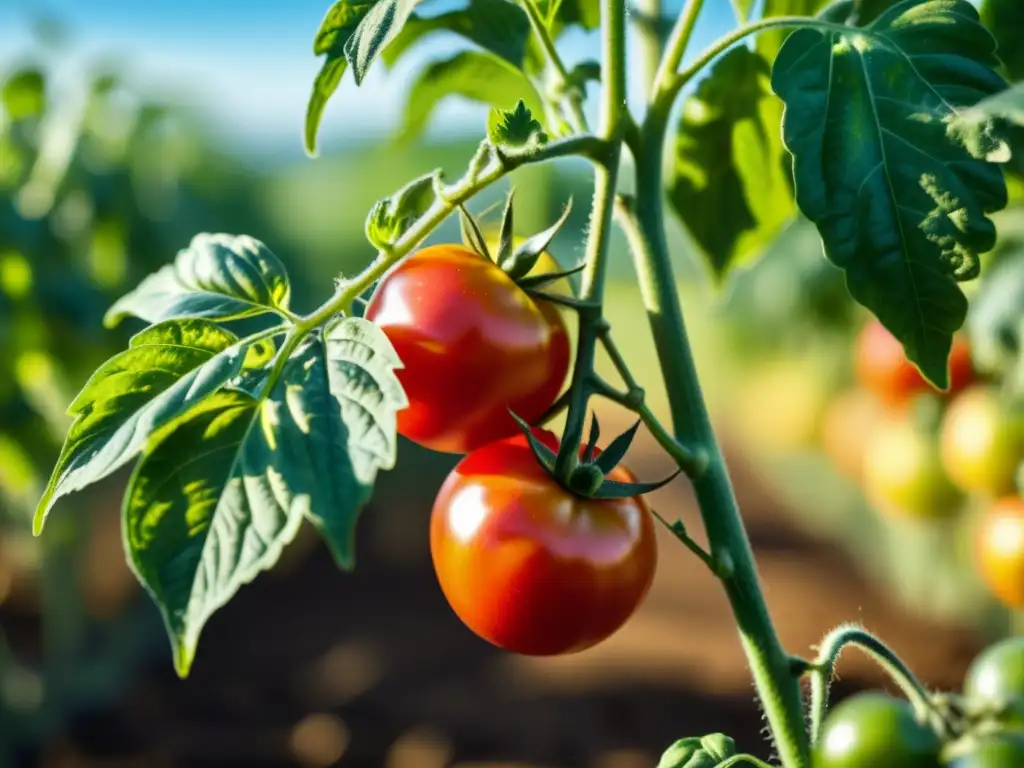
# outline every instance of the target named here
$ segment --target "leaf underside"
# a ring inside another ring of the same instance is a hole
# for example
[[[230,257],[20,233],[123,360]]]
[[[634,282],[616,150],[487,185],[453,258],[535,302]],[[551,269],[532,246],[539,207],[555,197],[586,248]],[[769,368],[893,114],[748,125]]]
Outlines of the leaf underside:
[[[978,275],[980,254],[993,248],[996,230],[986,215],[1006,205],[1006,185],[998,167],[971,156],[963,144],[949,139],[946,124],[964,109],[1006,87],[997,73],[993,39],[979,22],[977,11],[965,0],[906,0],[885,12],[869,27],[844,31],[797,30],[786,40],[775,62],[771,85],[785,103],[784,141],[793,155],[797,202],[804,214],[818,226],[828,259],[844,270],[852,297],[872,311],[902,343],[907,354],[929,380],[943,389],[948,383],[947,361],[953,333],[962,325],[968,304],[957,283]]]

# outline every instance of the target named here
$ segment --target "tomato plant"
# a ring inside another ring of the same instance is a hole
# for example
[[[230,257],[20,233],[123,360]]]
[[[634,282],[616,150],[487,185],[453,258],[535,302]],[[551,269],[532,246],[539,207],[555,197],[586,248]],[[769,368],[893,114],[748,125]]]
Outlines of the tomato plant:
[[[482,140],[460,179],[428,172],[372,206],[364,226],[374,259],[335,281],[332,294],[308,314],[296,310],[288,268],[264,242],[248,235],[202,233],[108,309],[108,326],[132,318],[145,324],[122,352],[101,363],[72,402],[66,442],[36,509],[34,531],[42,532],[55,501],[131,465],[122,511],[123,542],[133,571],[162,611],[177,673],[189,674],[207,620],[245,584],[274,565],[305,520],[317,527],[341,568],[353,567],[355,524],[380,475],[394,466],[399,433],[437,449],[470,452],[437,497],[431,542],[441,584],[462,619],[491,641],[529,653],[563,652],[595,643],[625,621],[649,584],[654,561],[647,493],[668,481],[639,483],[618,466],[641,425],[692,484],[708,543],[703,547],[680,522],[657,517],[719,580],[734,615],[780,763],[786,768],[884,761],[933,766],[941,744],[967,734],[888,647],[860,628],[845,625],[828,634],[813,662],[788,652],[772,622],[723,454],[710,419],[686,327],[666,226],[667,208],[682,222],[716,282],[758,257],[798,217],[819,238],[828,264],[820,278],[834,291],[841,275],[852,299],[875,317],[858,350],[862,380],[889,403],[932,389],[960,391],[971,378],[971,355],[961,335],[970,301],[961,284],[976,278],[997,237],[993,215],[1010,202],[1002,163],[1016,153],[1023,85],[1009,86],[994,38],[968,0],[935,0],[733,3],[737,27],[699,53],[688,50],[706,3],[690,0],[670,19],[659,0],[642,0],[642,14],[629,14],[624,0],[479,0],[435,15],[415,0],[336,0],[315,35],[314,53],[324,58],[306,112],[306,148],[313,154],[325,107],[349,72],[358,87],[377,60],[394,63],[434,30],[451,32],[463,48],[451,58],[426,63],[411,87],[402,136],[414,137],[440,99],[456,93],[492,106]],[[510,192],[493,259],[467,204],[523,166],[580,159],[592,174],[593,190],[581,263],[563,273],[531,274],[558,226],[518,241]],[[868,446],[864,478],[879,500],[914,516],[942,514],[955,496],[933,444],[908,420],[884,425]],[[664,424],[622,351],[603,304],[613,225],[625,234],[642,299],[671,421]],[[888,671],[913,707],[879,697],[851,699],[825,720],[834,662],[850,645],[866,651]],[[636,425],[598,449],[597,421],[583,439],[591,402],[611,400],[637,415]],[[680,759],[765,765],[716,735],[684,743]],[[601,62],[569,67],[560,49],[564,32],[573,26],[596,30]],[[1004,299],[996,320],[1000,365],[1019,358],[1012,302]],[[631,19],[650,67],[641,93],[627,73],[626,40]],[[458,213],[464,246],[423,243]],[[569,365],[565,328],[554,307],[576,321],[576,345]],[[557,437],[539,436],[533,429],[565,413]],[[803,677],[811,677],[811,730],[805,728]],[[557,292],[551,286],[578,271],[579,290]],[[611,361],[611,379],[594,366],[599,350]],[[627,558],[609,568],[605,547]]]
[[[475,632],[500,647],[525,654],[548,655],[582,650],[603,640],[620,627],[638,607],[653,579],[657,557],[653,519],[643,498],[583,499],[560,487],[539,465],[522,434],[478,449],[461,461],[440,489],[432,511],[430,545],[438,580],[455,613]],[[606,475],[612,481],[635,482],[635,477],[621,465]],[[545,432],[539,436],[551,450],[558,450],[557,437]]]
[[[916,719],[913,711],[907,703],[880,693],[861,693],[846,699],[834,708],[826,720],[814,754],[814,768],[871,768],[882,765],[905,766],[909,768],[936,768],[942,743],[938,735],[925,724]]]
[[[519,431],[509,409],[531,422],[542,416],[559,395],[568,370],[570,350],[566,327],[556,307],[548,302],[535,302],[499,267],[476,252],[458,245],[439,245],[423,249],[406,258],[381,279],[364,314],[385,332],[404,366],[398,374],[410,404],[398,414],[398,433],[434,450],[463,453]]]
[[[1014,768],[1024,764],[1024,733],[1003,731],[971,738],[950,755],[950,759],[943,761],[943,765],[949,768]]]
[[[1024,607],[1024,499],[1014,496],[996,501],[982,516],[975,531],[974,556],[977,568],[988,588],[1006,605],[1016,608]]]

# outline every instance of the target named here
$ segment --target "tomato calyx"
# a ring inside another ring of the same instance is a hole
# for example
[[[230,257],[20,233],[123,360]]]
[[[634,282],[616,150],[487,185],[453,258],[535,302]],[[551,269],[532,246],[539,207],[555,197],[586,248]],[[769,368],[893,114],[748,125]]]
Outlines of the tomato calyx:
[[[596,446],[600,431],[596,416],[592,416],[591,429],[587,444],[576,449],[578,456],[564,476],[556,470],[558,453],[538,438],[534,427],[510,410],[510,414],[520,427],[533,454],[541,466],[558,485],[569,493],[582,498],[600,500],[610,500],[630,498],[647,494],[664,486],[680,475],[681,469],[657,482],[626,482],[610,480],[606,477],[621,462],[633,441],[641,422],[639,420],[631,427],[611,441],[605,450],[599,451]],[[562,445],[559,450],[571,450],[568,446]]]
[[[569,270],[537,275],[530,275],[540,258],[567,221],[572,209],[572,198],[569,199],[562,213],[552,226],[525,239],[516,246],[514,235],[514,204],[515,190],[511,189],[507,198],[499,231],[497,251],[493,254],[479,225],[464,206],[460,206],[460,223],[463,245],[493,262],[521,288],[530,294],[574,274],[584,269],[582,264]],[[547,299],[546,295],[536,297]]]

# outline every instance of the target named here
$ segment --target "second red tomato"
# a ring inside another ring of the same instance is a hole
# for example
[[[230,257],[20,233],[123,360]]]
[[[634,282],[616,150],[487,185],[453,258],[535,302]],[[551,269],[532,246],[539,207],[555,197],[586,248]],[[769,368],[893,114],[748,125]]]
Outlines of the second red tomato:
[[[437,578],[453,610],[472,631],[499,647],[526,655],[553,655],[585,650],[617,631],[635,611],[652,583],[658,556],[651,512],[641,497],[610,500],[582,499],[562,489],[539,465],[522,435],[482,447],[468,456],[452,471],[438,494],[431,517],[431,550]],[[635,478],[620,465],[608,475],[611,480],[635,483]],[[548,446],[557,450],[557,439],[549,433],[537,432]]]
[[[383,277],[368,305],[366,317],[381,326],[405,366],[397,372],[410,404],[398,414],[398,433],[426,447],[443,452],[464,453],[495,440],[513,435],[519,430],[507,409],[532,422],[544,413],[558,396],[569,369],[570,346],[565,324],[553,304],[535,302],[494,263],[472,251],[457,245],[439,245],[420,250],[401,262]]]

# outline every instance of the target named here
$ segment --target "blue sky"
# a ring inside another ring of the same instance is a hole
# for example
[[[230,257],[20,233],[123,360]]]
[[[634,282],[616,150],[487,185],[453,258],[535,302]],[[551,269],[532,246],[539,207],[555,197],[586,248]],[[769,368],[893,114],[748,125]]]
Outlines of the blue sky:
[[[58,98],[73,100],[84,63],[101,56],[121,62],[132,83],[201,109],[224,136],[253,150],[294,140],[296,154],[301,152],[300,136],[306,100],[320,61],[311,52],[312,37],[331,0],[0,0],[0,68],[31,50],[31,19],[42,12],[64,22],[70,34],[71,52],[60,72]],[[377,65],[360,89],[347,77],[325,115],[323,134],[327,141],[348,134],[364,135],[392,129],[398,120],[408,82],[421,60],[453,51],[456,39],[442,34],[427,41],[415,57],[410,57],[389,73]],[[449,99],[435,117],[431,130],[452,132],[478,123],[485,110]],[[713,0],[698,27],[692,49],[697,49],[732,25],[730,3]],[[577,34],[566,41],[565,54],[570,60],[594,55],[596,40]],[[425,8],[437,7],[438,0],[432,0]]]

